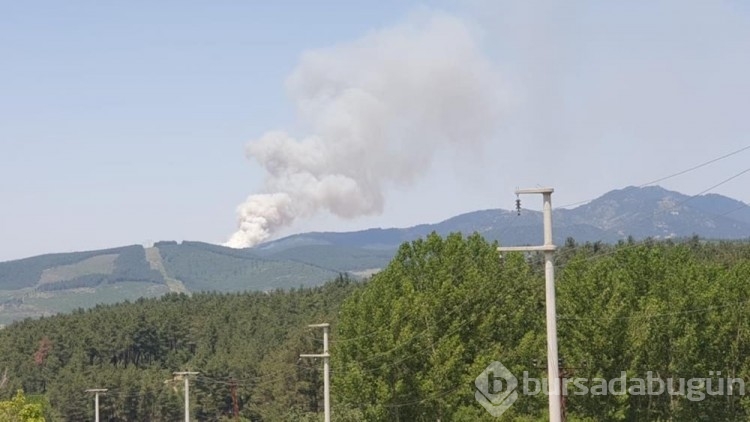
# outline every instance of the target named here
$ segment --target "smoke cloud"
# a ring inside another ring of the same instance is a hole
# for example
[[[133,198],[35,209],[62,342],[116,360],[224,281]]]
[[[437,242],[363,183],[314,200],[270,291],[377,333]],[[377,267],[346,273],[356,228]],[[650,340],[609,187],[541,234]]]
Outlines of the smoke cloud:
[[[296,138],[284,131],[269,131],[247,146],[247,155],[263,167],[267,173],[264,192],[252,195],[238,207],[239,228],[225,245],[237,248],[253,246],[269,238],[279,229],[290,225],[296,220],[325,210],[344,219],[381,213],[385,202],[384,191],[390,184],[408,185],[429,170],[435,152],[445,147],[474,148],[492,136],[498,120],[498,87],[496,74],[480,50],[474,33],[464,21],[449,15],[433,13],[417,17],[399,26],[374,32],[356,41],[305,53],[287,81],[287,89],[297,108],[300,120],[310,132],[308,136]]]

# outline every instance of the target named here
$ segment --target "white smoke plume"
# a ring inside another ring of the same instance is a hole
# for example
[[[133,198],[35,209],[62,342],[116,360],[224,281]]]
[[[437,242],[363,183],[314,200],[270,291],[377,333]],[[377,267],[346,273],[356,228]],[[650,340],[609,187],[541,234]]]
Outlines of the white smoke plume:
[[[375,32],[353,42],[305,53],[287,81],[287,88],[310,135],[297,140],[285,131],[269,131],[248,145],[247,154],[266,169],[265,193],[252,195],[238,207],[239,229],[225,245],[238,248],[255,246],[298,218],[325,211],[347,219],[383,212],[384,190],[389,184],[409,184],[429,169],[435,151],[449,145],[469,149],[489,138],[497,124],[497,79],[488,60],[482,55],[472,29],[463,21],[448,15],[435,13],[420,17],[399,26]]]

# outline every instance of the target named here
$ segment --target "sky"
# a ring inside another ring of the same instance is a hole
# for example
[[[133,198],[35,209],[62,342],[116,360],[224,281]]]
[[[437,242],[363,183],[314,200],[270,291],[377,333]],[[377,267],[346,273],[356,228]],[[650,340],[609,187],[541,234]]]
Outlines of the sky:
[[[395,28],[408,28],[438,16],[457,22],[468,31],[479,58],[493,74],[486,90],[497,99],[497,113],[492,115],[493,129],[479,141],[468,139],[449,145],[422,139],[416,143],[430,157],[408,181],[381,180],[383,206],[348,219],[337,216],[325,207],[303,214],[274,233],[276,237],[303,231],[340,231],[379,227],[400,227],[433,222],[478,209],[513,208],[515,187],[553,186],[555,207],[594,198],[611,190],[645,183],[750,145],[750,7],[743,1],[434,1],[171,1],[149,2],[41,1],[1,3],[0,8],[0,262],[46,253],[86,250],[166,240],[197,240],[223,244],[237,229],[237,207],[251,195],[269,192],[268,169],[245,151],[269,131],[282,130],[303,138],[317,133],[294,90],[295,76],[306,69],[306,57],[348,50]],[[662,183],[663,187],[694,195],[750,167],[750,150]],[[750,173],[711,190],[750,203]]]

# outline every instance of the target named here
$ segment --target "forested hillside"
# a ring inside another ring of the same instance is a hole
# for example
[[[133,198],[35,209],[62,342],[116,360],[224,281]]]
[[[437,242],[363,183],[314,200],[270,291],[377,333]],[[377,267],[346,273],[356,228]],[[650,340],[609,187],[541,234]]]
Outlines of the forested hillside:
[[[145,297],[157,297],[169,292],[186,293],[207,291],[226,292],[261,291],[321,284],[336,277],[341,271],[291,259],[260,256],[251,250],[238,250],[200,242],[159,242],[149,249],[139,245],[96,251],[46,255],[20,260],[0,263],[0,325],[28,317],[48,316],[58,312],[67,312],[80,307],[88,308],[98,304],[108,304]]]
[[[61,290],[78,287],[92,287],[104,283],[114,283],[120,281],[142,281],[154,283],[160,283],[164,280],[159,273],[151,269],[146,261],[144,249],[136,245],[122,247],[96,251],[54,254],[7,262],[0,265],[0,290],[10,290],[28,288],[38,288],[42,290]]]
[[[45,403],[46,420],[84,420],[93,418],[93,399],[83,391],[88,388],[110,388],[102,399],[102,421],[172,421],[182,418],[182,381],[173,381],[172,371],[193,370],[201,373],[191,380],[191,404],[194,421],[231,420],[235,406],[245,421],[322,421],[322,364],[310,359],[299,359],[299,354],[321,352],[320,332],[305,327],[310,323],[331,322],[332,394],[335,421],[496,421],[474,400],[474,380],[491,361],[500,361],[519,377],[526,371],[534,377],[544,377],[546,354],[544,315],[544,273],[540,255],[513,253],[499,257],[494,246],[479,236],[432,236],[402,245],[389,267],[365,283],[354,283],[342,277],[321,287],[264,293],[172,295],[125,304],[102,306],[66,315],[14,323],[0,332],[0,377],[6,373],[0,400],[8,400],[20,388],[37,403]],[[750,246],[746,243],[711,243],[695,238],[685,242],[621,242],[616,245],[566,243],[556,254],[560,354],[565,377],[616,378],[624,371],[632,378],[650,371],[661,377],[709,377],[717,372],[750,381]],[[742,395],[705,396],[703,401],[666,393],[658,396],[618,395],[566,396],[565,410],[569,420],[606,421],[631,420],[746,420],[750,415],[750,402]],[[548,399],[541,395],[523,396],[498,420],[544,420]]]
[[[41,395],[47,400],[47,420],[74,421],[93,420],[93,400],[84,391],[90,388],[106,388],[110,390],[101,400],[103,420],[132,421],[173,421],[182,419],[182,382],[173,380],[172,372],[183,370],[201,371],[190,389],[195,420],[217,420],[232,413],[231,385],[235,382],[237,403],[244,417],[253,420],[298,420],[305,414],[318,410],[316,398],[321,387],[320,365],[311,361],[297,361],[300,353],[315,352],[321,348],[320,333],[306,328],[310,323],[335,321],[338,306],[357,286],[342,277],[321,287],[287,291],[230,294],[204,293],[192,295],[168,294],[159,299],[145,299],[132,303],[99,306],[87,311],[15,323],[0,331],[0,378],[6,370],[7,379],[0,394],[4,400],[21,388],[33,398]]]

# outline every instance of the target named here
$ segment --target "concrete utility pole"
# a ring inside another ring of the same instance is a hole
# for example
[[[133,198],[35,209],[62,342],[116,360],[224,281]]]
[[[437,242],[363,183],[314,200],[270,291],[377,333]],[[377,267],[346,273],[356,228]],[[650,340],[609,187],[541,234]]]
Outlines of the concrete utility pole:
[[[185,408],[184,412],[185,422],[190,422],[189,409],[189,375],[196,375],[200,372],[182,371],[180,372],[174,372],[173,375],[178,376],[182,376],[184,380],[184,404]]]
[[[561,394],[558,363],[557,330],[556,325],[556,304],[553,257],[555,247],[552,241],[552,218],[551,195],[555,189],[552,188],[537,188],[515,190],[516,195],[529,194],[542,194],[543,200],[544,244],[540,246],[512,247],[499,247],[498,251],[502,252],[519,251],[543,251],[545,256],[546,321],[548,350],[547,357],[549,392],[549,406],[550,422],[561,422]],[[517,208],[520,213],[520,201],[517,201]]]
[[[312,324],[308,327],[315,328],[323,328],[323,354],[301,354],[300,358],[317,358],[322,357],[324,361],[324,412],[325,416],[324,418],[325,422],[330,422],[331,418],[330,399],[329,357],[328,340],[328,336],[330,324],[326,323],[319,324]]]
[[[108,389],[86,389],[88,390],[84,390],[88,393],[94,393],[95,395],[95,422],[99,422],[99,395],[100,393],[104,393],[108,391]]]

